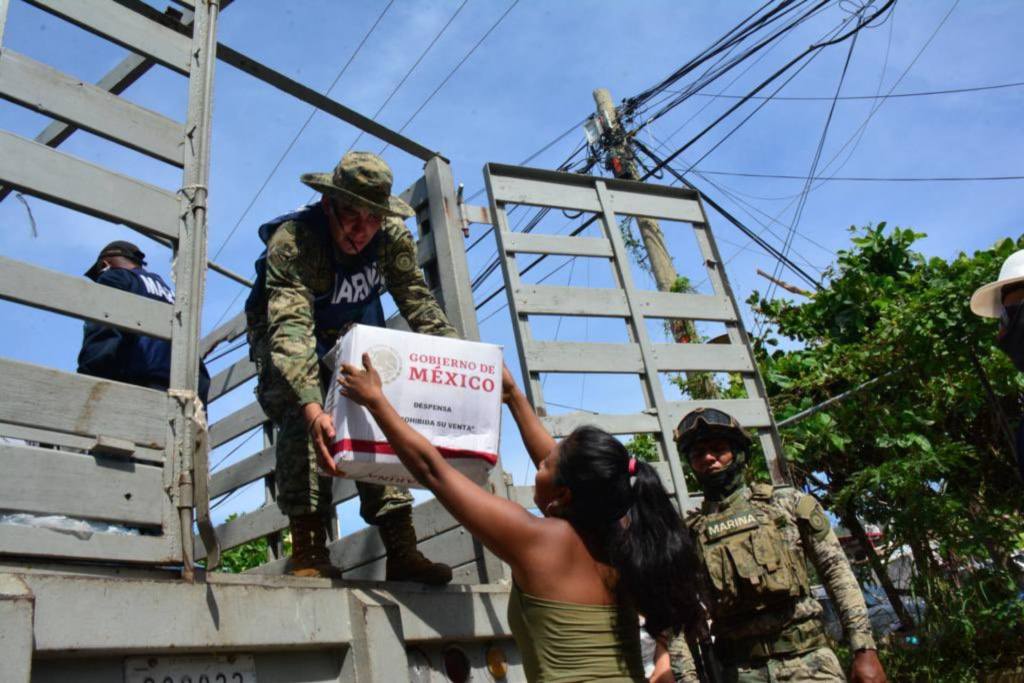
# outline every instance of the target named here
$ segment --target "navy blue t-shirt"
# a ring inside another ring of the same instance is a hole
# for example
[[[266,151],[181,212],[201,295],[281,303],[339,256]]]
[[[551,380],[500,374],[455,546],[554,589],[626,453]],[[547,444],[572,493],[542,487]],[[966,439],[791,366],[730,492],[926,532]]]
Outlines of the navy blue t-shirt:
[[[169,341],[123,331],[116,328],[86,321],[82,346],[78,358],[78,373],[159,389],[166,389],[169,385],[171,346]],[[158,275],[140,267],[132,269],[111,268],[101,273],[97,279],[98,283],[152,299],[173,304],[175,295],[169,285]],[[205,405],[208,395],[210,380],[205,364],[200,363],[199,394]]]

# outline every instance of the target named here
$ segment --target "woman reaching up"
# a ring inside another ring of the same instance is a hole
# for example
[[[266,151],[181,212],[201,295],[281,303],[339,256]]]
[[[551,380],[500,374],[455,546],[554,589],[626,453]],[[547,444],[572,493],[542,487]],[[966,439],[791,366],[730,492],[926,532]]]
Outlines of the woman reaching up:
[[[689,537],[654,468],[630,456],[620,441],[597,427],[582,426],[558,444],[547,432],[505,367],[501,397],[512,413],[529,454],[537,468],[534,501],[544,517],[536,517],[518,504],[487,492],[449,465],[430,443],[403,420],[386,399],[368,355],[363,354],[363,369],[344,364],[339,382],[346,397],[367,408],[410,473],[440,501],[455,519],[511,568],[513,583],[508,614],[509,624],[521,652],[528,681],[532,683],[566,681],[644,682],[636,614],[644,614],[646,631],[656,637],[668,630],[676,632],[700,618],[701,611],[695,586],[697,567]]]

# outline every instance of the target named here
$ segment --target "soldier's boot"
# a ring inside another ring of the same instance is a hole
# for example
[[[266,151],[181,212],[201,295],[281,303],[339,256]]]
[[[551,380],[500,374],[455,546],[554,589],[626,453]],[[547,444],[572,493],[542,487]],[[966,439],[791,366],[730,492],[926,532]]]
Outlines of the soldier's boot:
[[[295,576],[310,578],[322,578],[341,579],[342,571],[331,564],[327,545],[326,521],[321,515],[309,514],[289,518],[292,541],[292,553],[286,562],[285,573]]]
[[[452,581],[452,569],[444,564],[430,561],[416,548],[416,534],[412,523],[411,508],[405,507],[382,517],[378,527],[387,554],[386,563],[386,579],[390,581],[410,581],[437,586],[446,585]]]

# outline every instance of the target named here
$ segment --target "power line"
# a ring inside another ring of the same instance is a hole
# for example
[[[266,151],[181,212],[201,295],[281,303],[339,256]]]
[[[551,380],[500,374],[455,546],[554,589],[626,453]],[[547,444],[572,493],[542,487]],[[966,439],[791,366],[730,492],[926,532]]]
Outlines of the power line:
[[[854,149],[863,138],[863,134],[871,120],[906,76],[935,38],[946,23],[959,4],[960,0],[954,0],[953,4],[907,66],[889,89],[888,93],[875,103],[862,123],[824,166],[822,170],[827,170],[839,157],[848,146],[857,138]],[[852,157],[852,152],[836,171],[836,174]],[[825,179],[820,182],[819,187],[829,180]]]
[[[848,70],[856,44],[859,33],[853,33],[849,48],[823,128],[806,179],[800,199],[798,203],[782,249],[783,255],[787,255],[792,243],[793,238],[804,211],[813,181],[813,177],[816,172],[837,104],[837,99],[841,92]],[[776,286],[776,282],[781,275],[782,263],[781,261],[774,266],[772,281],[767,291],[767,298],[771,298]]]
[[[990,85],[937,90],[900,93],[894,93],[890,95],[853,95],[841,96],[837,99],[841,101],[869,100],[921,97],[998,90],[1024,86],[1024,81]],[[831,101],[832,97],[822,96],[780,96],[771,99],[778,101]],[[743,95],[726,94],[696,93],[695,96],[718,99],[741,99]],[[765,99],[762,97],[754,97],[753,99]]]
[[[784,264],[809,284],[817,289],[821,289],[820,283],[785,255],[737,218],[730,212],[704,193],[682,174],[671,166],[663,163],[656,153],[639,140],[634,140],[634,144],[655,162],[667,170],[680,182],[686,186],[700,193],[702,199],[746,235],[759,246],[767,251],[775,258]]]
[[[788,227],[775,217],[771,216],[744,199],[728,188],[703,175],[698,171],[692,171],[695,175],[739,205],[739,209],[747,213],[753,221],[762,227],[757,234],[761,235],[765,232],[782,241],[782,237],[772,229],[770,225],[759,218],[755,213],[759,214],[769,221],[783,228]],[[834,256],[835,252],[807,235],[797,230],[797,235],[830,256]],[[823,270],[814,264],[804,255],[793,249],[794,254],[804,263],[820,275]],[[668,151],[667,147],[651,133],[652,140],[662,149]],[[741,250],[746,250],[750,244],[749,240],[746,244],[731,244]],[[680,173],[679,169],[672,167],[673,172]],[[726,242],[720,236],[719,241]],[[765,254],[772,258],[773,254]],[[726,263],[730,262],[731,258],[726,260]]]
[[[844,41],[890,8],[896,0],[888,0],[883,7],[849,31],[838,36],[814,43],[777,70],[773,74],[763,81],[742,99],[717,118],[688,142],[671,154],[640,180],[645,180],[677,157],[702,138],[718,124],[734,112],[754,96],[799,62],[826,47]],[[654,119],[649,119],[644,125],[648,124]]]
[[[463,0],[462,4],[458,7],[445,24],[434,37],[380,106],[370,118],[376,119],[377,117],[401,88],[409,77],[447,30],[468,3],[469,0]],[[359,141],[366,131],[360,130],[358,135],[349,146],[347,151],[351,151]]]
[[[828,4],[828,0],[826,0],[817,4],[808,11],[771,35],[739,55],[728,64],[706,78],[693,83],[683,92],[648,118],[639,128],[646,126],[665,115],[684,101],[692,94],[701,90],[710,83],[782,36],[788,33],[823,9]],[[800,5],[796,5],[777,17],[778,18]],[[744,39],[753,32],[743,35]],[[790,64],[784,68],[789,68]],[[627,100],[627,104],[632,101]]]
[[[763,5],[738,26],[732,29],[709,47],[656,86],[624,101],[623,109],[627,116],[648,100],[694,70],[701,64],[720,53],[730,50],[762,28],[766,27],[805,4],[805,2],[794,3],[789,0],[780,3],[762,17],[753,20],[768,4]],[[712,74],[707,71],[667,106],[664,106],[648,119],[648,123],[664,115],[687,98],[690,93],[698,91],[751,56],[813,15],[827,4],[827,0],[818,3],[807,12],[760,42],[749,48]],[[738,30],[738,34],[730,38]]]
[[[484,41],[503,21],[508,15],[518,4],[520,0],[514,0],[500,17],[494,22],[473,46],[451,70],[448,74],[412,115],[406,121],[398,130],[399,133],[403,132],[433,98],[447,83]],[[383,154],[390,146],[390,144],[385,144],[378,154]]]
[[[810,180],[861,182],[970,182],[1011,181],[1024,180],[1024,175],[978,176],[932,176],[928,177],[838,176],[819,176],[815,175]],[[702,174],[724,176],[800,180],[807,180],[807,176],[784,174],[778,174],[729,171],[718,171],[698,169]]]
[[[319,110],[314,106],[311,110],[309,115],[287,146],[241,215],[220,245],[211,259],[215,261],[233,236],[238,228],[273,177],[302,134]],[[370,36],[379,24],[395,0],[390,0],[378,16],[373,24],[364,36],[357,47],[324,93],[327,96],[340,80],[361,50]]]

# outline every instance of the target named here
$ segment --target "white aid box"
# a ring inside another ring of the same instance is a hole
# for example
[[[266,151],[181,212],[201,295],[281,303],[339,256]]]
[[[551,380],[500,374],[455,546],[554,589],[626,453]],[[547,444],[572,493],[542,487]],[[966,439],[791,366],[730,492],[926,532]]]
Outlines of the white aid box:
[[[502,349],[495,345],[392,330],[373,326],[354,325],[339,341],[330,354],[337,377],[343,362],[362,368],[362,353],[369,353],[371,361],[381,378],[384,394],[406,422],[426,437],[450,464],[476,482],[482,484],[497,461],[500,427]],[[420,486],[404,467],[368,411],[341,395],[335,380],[329,390],[326,408],[333,418],[337,435],[331,450],[341,476],[355,480],[411,487]]]

